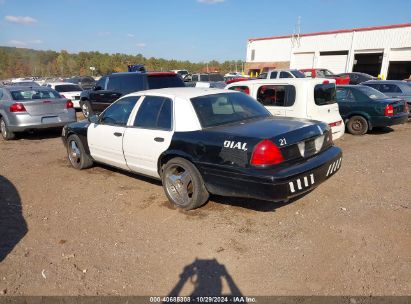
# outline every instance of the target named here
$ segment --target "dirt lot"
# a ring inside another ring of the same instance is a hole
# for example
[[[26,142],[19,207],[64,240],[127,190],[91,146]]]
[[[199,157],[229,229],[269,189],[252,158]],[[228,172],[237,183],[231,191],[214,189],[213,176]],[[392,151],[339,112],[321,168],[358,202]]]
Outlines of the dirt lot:
[[[216,294],[271,295],[411,295],[411,123],[360,137],[346,135],[338,143],[344,153],[342,168],[335,176],[307,195],[287,204],[214,197],[203,208],[190,212],[181,212],[170,207],[160,183],[99,165],[84,171],[76,171],[70,167],[58,133],[49,132],[23,136],[19,140],[7,142],[0,141],[0,293],[12,295],[149,295],[190,294],[193,290]]]

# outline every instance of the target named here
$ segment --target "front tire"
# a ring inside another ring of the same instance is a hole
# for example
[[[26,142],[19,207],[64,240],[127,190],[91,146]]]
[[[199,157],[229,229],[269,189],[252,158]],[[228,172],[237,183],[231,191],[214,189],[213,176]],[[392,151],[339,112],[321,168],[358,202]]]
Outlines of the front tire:
[[[368,122],[364,117],[360,116],[354,116],[350,118],[347,124],[347,128],[349,132],[350,133],[354,135],[362,135],[366,133],[367,133],[369,127]]]
[[[80,139],[77,135],[70,135],[67,140],[67,148],[68,158],[71,164],[74,168],[79,170],[89,168],[93,165],[93,161],[91,157],[89,156],[85,150],[83,145]]]
[[[80,105],[81,109],[82,112],[85,118],[87,118],[95,113],[93,111],[90,102],[87,100],[83,100]]]
[[[4,118],[2,116],[0,119],[0,129],[2,137],[5,140],[11,140],[15,138],[15,133],[9,130],[6,122]]]
[[[187,160],[182,158],[177,157],[168,161],[163,167],[163,171],[161,177],[164,190],[170,202],[171,202],[177,207],[186,210],[191,210],[199,207],[206,203],[209,197],[209,194],[204,184],[201,174],[193,164]]]

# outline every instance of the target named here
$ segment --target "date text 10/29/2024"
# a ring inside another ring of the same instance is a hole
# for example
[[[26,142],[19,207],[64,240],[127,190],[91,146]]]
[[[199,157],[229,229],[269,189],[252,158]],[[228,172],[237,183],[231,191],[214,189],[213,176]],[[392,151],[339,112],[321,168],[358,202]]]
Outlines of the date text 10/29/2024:
[[[214,297],[210,296],[206,296],[184,297],[173,297],[167,296],[169,297],[150,297],[150,303],[258,303],[254,297],[234,296],[218,296]]]

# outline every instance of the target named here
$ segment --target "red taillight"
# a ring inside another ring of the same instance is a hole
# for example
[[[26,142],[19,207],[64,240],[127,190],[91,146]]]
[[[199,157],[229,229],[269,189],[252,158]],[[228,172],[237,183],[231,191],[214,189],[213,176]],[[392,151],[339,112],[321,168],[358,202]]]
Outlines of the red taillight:
[[[69,109],[74,107],[74,106],[71,100],[67,100],[66,104],[66,108]]]
[[[343,120],[338,120],[340,121],[329,123],[330,128],[331,127],[335,127],[341,125],[342,121]]]
[[[23,104],[21,103],[15,103],[10,106],[10,112],[26,112],[26,110]]]
[[[324,80],[323,83],[324,84],[328,84],[331,83],[327,80]]]
[[[387,116],[393,116],[394,113],[393,106],[391,103],[390,105],[386,105],[384,115]]]
[[[270,165],[278,164],[284,161],[283,155],[279,149],[274,143],[269,140],[264,140],[257,144],[257,145],[254,149],[251,159],[251,165],[257,166]]]

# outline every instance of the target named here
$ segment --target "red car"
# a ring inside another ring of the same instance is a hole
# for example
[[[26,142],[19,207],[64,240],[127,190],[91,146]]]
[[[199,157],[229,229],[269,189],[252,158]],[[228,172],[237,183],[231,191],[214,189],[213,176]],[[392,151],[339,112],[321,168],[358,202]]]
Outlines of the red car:
[[[335,79],[337,85],[347,85],[351,82],[349,76],[340,76],[336,75],[327,69],[300,69],[299,71],[303,73],[306,77],[313,78],[328,78]]]

